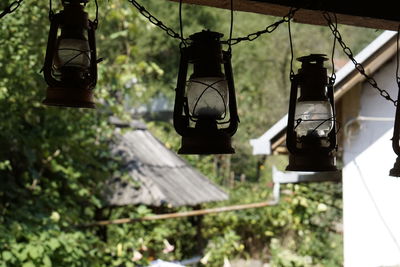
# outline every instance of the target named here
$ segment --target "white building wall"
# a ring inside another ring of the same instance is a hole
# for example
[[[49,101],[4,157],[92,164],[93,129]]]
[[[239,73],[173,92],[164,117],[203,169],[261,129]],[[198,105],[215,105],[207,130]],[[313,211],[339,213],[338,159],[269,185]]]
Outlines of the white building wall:
[[[348,131],[344,145],[343,192],[343,215],[344,237],[344,267],[382,267],[400,265],[400,179],[388,176],[389,171],[393,166],[396,156],[392,150],[391,141],[393,126],[393,121],[375,120],[360,120],[359,123],[360,127],[358,131]],[[362,87],[360,116],[377,118],[394,118],[395,109],[392,103],[385,100],[369,85],[365,83]],[[397,98],[397,85],[394,78],[395,70],[395,58],[376,73],[374,77],[381,88],[387,89],[393,98]]]

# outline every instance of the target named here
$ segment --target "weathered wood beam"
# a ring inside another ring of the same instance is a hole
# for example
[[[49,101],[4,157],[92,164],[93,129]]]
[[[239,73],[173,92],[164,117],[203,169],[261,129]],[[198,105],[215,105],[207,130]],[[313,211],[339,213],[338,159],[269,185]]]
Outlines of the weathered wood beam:
[[[399,10],[397,1],[382,0],[378,2],[374,1],[365,1],[357,0],[347,1],[343,0],[329,1],[313,0],[315,1],[277,0],[258,0],[254,1],[248,0],[234,0],[234,10],[249,12],[281,17],[287,14],[291,6],[302,8],[296,14],[294,18],[295,22],[318,25],[326,25],[326,21],[322,15],[321,10],[337,13],[338,23],[343,24],[377,29],[396,30],[400,22]],[[184,3],[208,6],[226,9],[230,9],[230,0],[182,0]],[[172,1],[179,2],[179,0],[169,0]]]

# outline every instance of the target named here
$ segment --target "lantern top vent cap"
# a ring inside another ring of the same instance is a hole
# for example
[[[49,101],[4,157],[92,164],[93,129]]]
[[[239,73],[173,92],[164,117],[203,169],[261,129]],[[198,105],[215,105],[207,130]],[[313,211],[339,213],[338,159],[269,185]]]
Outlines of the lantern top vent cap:
[[[311,64],[313,63],[320,64],[322,65],[324,61],[327,61],[328,59],[326,55],[324,54],[310,54],[310,55],[297,58],[297,60],[303,63],[304,64]]]
[[[211,41],[209,40],[215,41],[219,41],[223,36],[224,35],[218,32],[214,32],[209,30],[203,30],[200,32],[198,32],[189,36],[190,39],[194,42],[198,42]]]
[[[81,5],[81,4],[85,5],[90,1],[88,0],[62,0],[62,4],[63,6],[68,5]]]

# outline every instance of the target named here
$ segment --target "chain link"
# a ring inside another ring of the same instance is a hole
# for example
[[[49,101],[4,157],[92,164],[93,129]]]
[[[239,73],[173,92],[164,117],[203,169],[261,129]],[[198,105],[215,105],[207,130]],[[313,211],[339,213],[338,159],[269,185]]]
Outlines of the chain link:
[[[178,39],[183,40],[180,35],[171,28],[168,27],[161,21],[154,16],[142,6],[135,0],[128,0],[139,12],[153,24],[155,25],[164,31],[171,37]]]
[[[23,1],[24,0],[17,0],[13,2],[0,13],[0,19],[7,15],[8,14],[10,14],[17,10],[20,6]]]
[[[268,26],[263,30],[258,31],[253,33],[251,33],[244,37],[231,38],[225,41],[222,41],[222,43],[231,45],[235,45],[243,41],[253,41],[262,35],[267,33],[271,33],[277,29],[279,25],[283,23],[288,22],[293,18],[295,14],[299,9],[300,8],[291,8],[287,15],[286,15],[280,20]]]
[[[366,78],[366,81],[374,88],[378,91],[382,97],[391,102],[396,106],[397,106],[397,100],[394,100],[386,90],[380,88],[377,83],[375,79],[367,74],[364,67],[361,63],[357,62],[350,48],[345,44],[339,31],[338,30],[337,26],[333,23],[330,14],[327,12],[323,12],[323,15],[326,20],[331,31],[335,38],[342,48],[344,52],[354,65],[357,71]]]

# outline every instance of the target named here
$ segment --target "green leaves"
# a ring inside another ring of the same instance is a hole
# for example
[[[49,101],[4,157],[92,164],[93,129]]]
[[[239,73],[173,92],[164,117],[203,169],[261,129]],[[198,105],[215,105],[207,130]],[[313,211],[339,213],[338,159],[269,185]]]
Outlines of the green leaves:
[[[2,259],[5,261],[9,261],[13,258],[13,254],[11,252],[7,251],[3,251],[2,254]]]
[[[50,258],[46,255],[43,257],[43,266],[46,267],[51,267],[52,265]]]
[[[55,238],[51,238],[47,243],[48,247],[52,250],[54,251],[58,248],[60,247],[60,241],[59,243],[58,239]]]
[[[41,254],[42,252],[43,254],[43,248],[41,246],[37,246],[29,245],[26,247],[26,251],[27,250],[30,257],[34,260],[38,258]]]
[[[109,142],[114,128],[107,123],[109,115],[103,110],[92,111],[71,109],[47,108],[40,104],[46,88],[42,76],[39,72],[42,67],[49,23],[46,3],[38,3],[27,9],[25,4],[19,10],[18,16],[10,16],[2,21],[0,28],[1,47],[0,52],[0,174],[0,195],[2,199],[0,206],[0,256],[7,266],[88,266],[97,262],[97,258],[90,256],[89,251],[96,250],[100,240],[90,231],[65,227],[92,220],[95,208],[101,206],[100,191],[103,181],[109,177],[111,172],[106,163],[114,161],[110,158]]]

